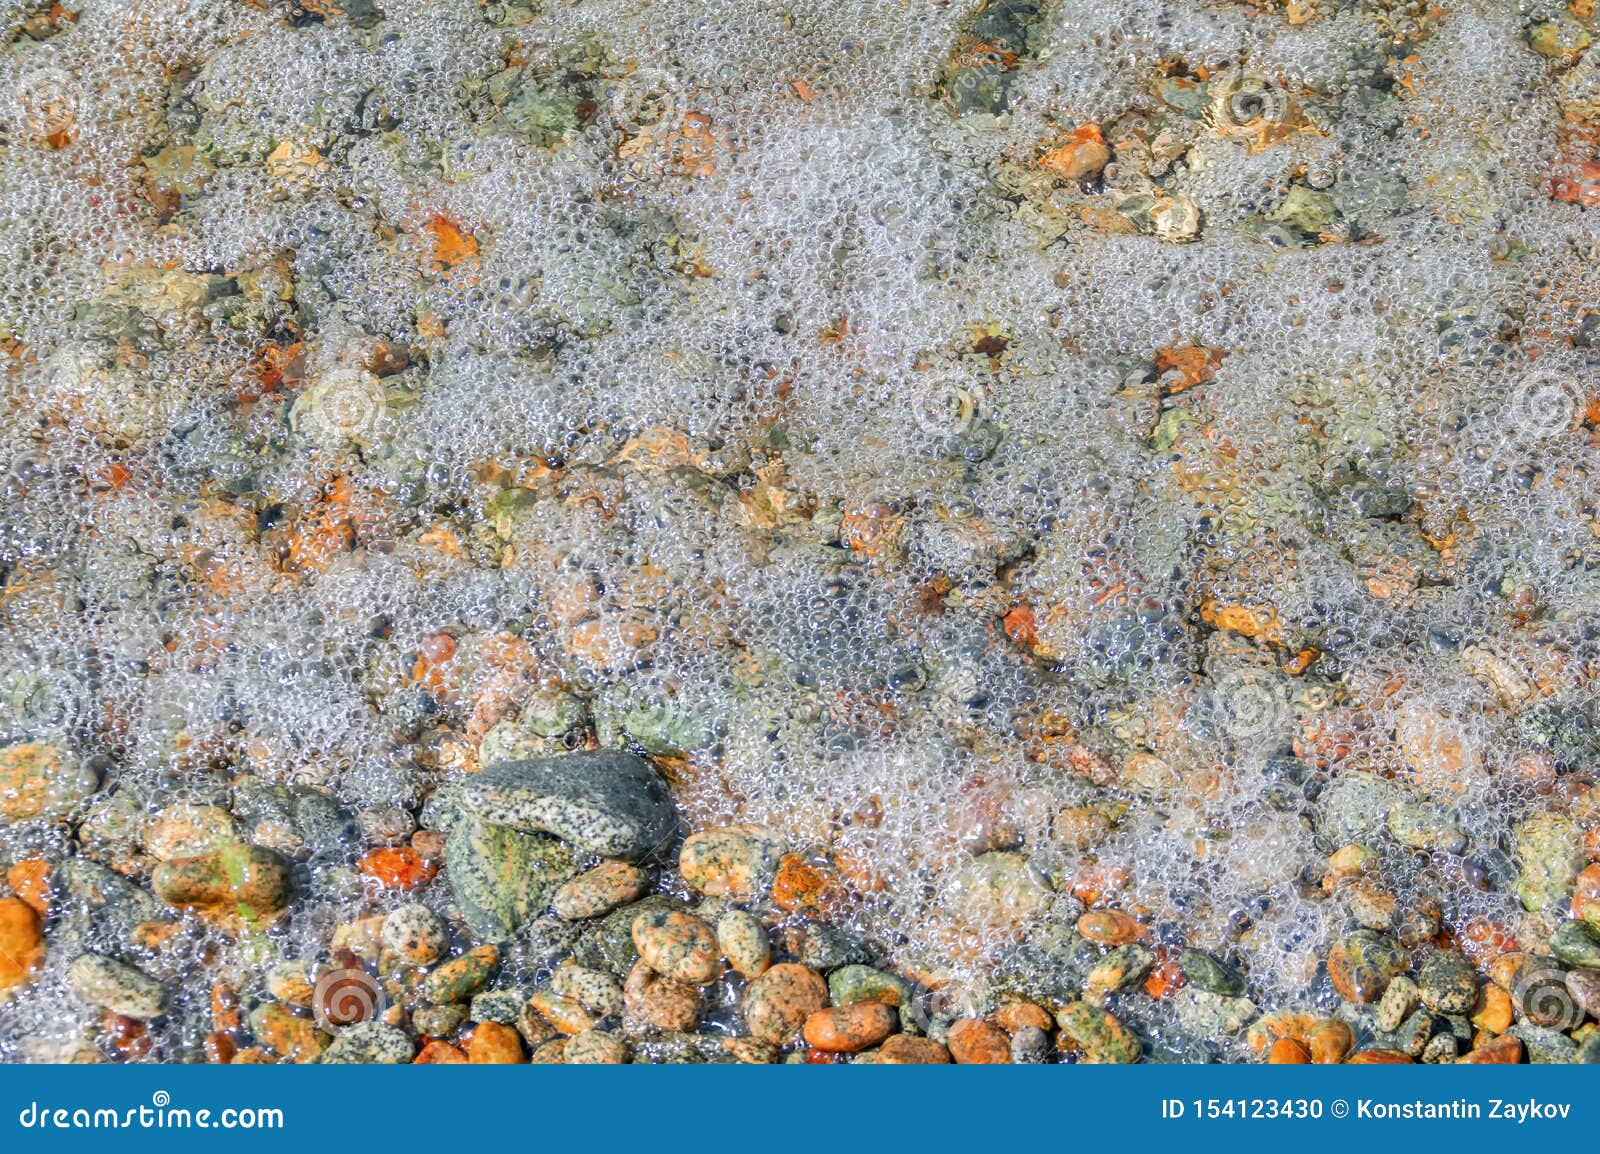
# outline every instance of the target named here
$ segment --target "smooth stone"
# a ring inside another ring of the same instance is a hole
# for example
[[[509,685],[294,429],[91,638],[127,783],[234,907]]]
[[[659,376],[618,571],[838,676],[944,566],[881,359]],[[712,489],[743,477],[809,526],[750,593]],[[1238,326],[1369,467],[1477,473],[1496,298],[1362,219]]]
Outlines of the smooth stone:
[[[889,1036],[896,1023],[894,1011],[884,1004],[876,1002],[863,1002],[844,1006],[820,1009],[806,1018],[802,1030],[806,1043],[814,1049],[834,1053],[854,1053],[877,1044]]]
[[[911,989],[904,980],[893,974],[864,965],[847,965],[828,975],[829,998],[836,1006],[869,1001],[880,1002],[895,1008],[910,1005]]]
[[[167,1007],[167,993],[161,982],[137,968],[109,957],[90,953],[75,959],[68,970],[68,980],[74,992],[83,1000],[91,1005],[133,1018],[148,1019],[160,1016]]]
[[[1477,1000],[1477,974],[1468,959],[1457,950],[1434,950],[1423,962],[1418,972],[1417,983],[1421,1000],[1429,1009],[1442,1014],[1462,1014],[1470,1012]]]
[[[383,947],[396,957],[408,964],[416,966],[430,966],[446,954],[449,946],[448,930],[441,918],[425,905],[418,903],[408,903],[393,910],[384,919],[379,936]]]
[[[418,1007],[412,1014],[412,1024],[419,1034],[429,1037],[441,1038],[451,1036],[464,1025],[468,1018],[468,1009],[459,1004],[429,1005]]]
[[[431,1003],[444,1004],[467,1001],[486,986],[499,962],[499,951],[493,946],[481,946],[441,964],[427,975],[423,983],[423,994]]]
[[[1512,1026],[1507,1033],[1521,1040],[1527,1052],[1528,1062],[1532,1064],[1571,1064],[1577,1060],[1579,1049],[1578,1044],[1558,1030],[1522,1021]]]
[[[1600,969],[1575,969],[1567,973],[1565,980],[1568,989],[1578,1004],[1589,1016],[1600,1020]]]
[[[99,775],[56,745],[46,742],[34,741],[13,744],[0,749],[0,822],[35,820],[53,821],[66,816],[100,787]]]
[[[1574,968],[1600,968],[1600,929],[1588,923],[1579,921],[1569,921],[1561,924],[1551,937],[1549,943],[1552,954],[1563,963]]]
[[[1209,992],[1228,997],[1237,997],[1245,992],[1246,982],[1235,970],[1210,954],[1195,949],[1184,949],[1179,956],[1178,963],[1181,973],[1190,984]]]
[[[187,909],[231,927],[253,928],[270,921],[286,908],[294,892],[291,864],[277,852],[256,845],[234,844],[207,853],[160,864],[153,871],[151,885],[157,896],[169,906]]]
[[[1391,808],[1387,817],[1388,830],[1398,843],[1409,848],[1454,854],[1458,854],[1466,848],[1468,838],[1443,807],[1421,803],[1399,802]]]
[[[621,984],[610,974],[603,971],[577,965],[568,965],[557,969],[550,979],[550,987],[554,992],[578,1002],[585,1010],[599,1018],[621,1013],[623,1006],[623,992]]]
[[[806,1021],[813,1013],[827,1006],[828,988],[822,978],[809,968],[795,963],[781,963],[770,968],[747,988],[743,1004],[744,1015],[750,1034],[758,1040],[775,1045],[789,1045],[797,1040]]]
[[[748,980],[758,977],[771,965],[771,946],[766,930],[758,919],[745,911],[733,910],[722,915],[717,922],[716,933],[717,946],[734,970]]]
[[[0,992],[27,985],[44,960],[46,947],[38,914],[20,898],[9,897],[0,900]]]
[[[613,1034],[597,1030],[590,1030],[567,1039],[563,1052],[563,1060],[568,1064],[625,1064],[629,1057],[627,1047],[622,1040]]]
[[[572,958],[580,964],[605,969],[620,977],[629,973],[639,956],[632,937],[632,924],[644,913],[682,911],[685,905],[678,899],[666,894],[655,894],[615,910],[585,930],[572,949]]]
[[[703,894],[740,901],[750,901],[764,897],[771,888],[783,850],[782,844],[774,833],[762,827],[750,825],[738,825],[710,829],[693,834],[686,839],[679,856],[679,872],[686,883]]]
[[[641,898],[649,889],[649,878],[645,871],[627,862],[610,859],[558,886],[552,898],[552,907],[557,916],[567,920],[579,920],[603,916],[620,907]]]
[[[1142,1044],[1137,1036],[1110,1012],[1080,1001],[1069,1004],[1057,1011],[1057,1022],[1061,1031],[1063,1047],[1080,1051],[1088,1064],[1129,1064],[1138,1062],[1142,1056]]]
[[[1048,1061],[1051,1047],[1049,1036],[1043,1029],[1032,1025],[1021,1026],[1012,1036],[1010,1042],[1012,1064],[1042,1064]]]
[[[1012,1064],[1011,1038],[998,1026],[982,1018],[960,1019],[951,1024],[946,1043],[954,1062],[958,1064]]]
[[[413,1043],[404,1030],[375,1020],[368,1020],[342,1028],[332,1043],[321,1055],[320,1062],[328,1064],[402,1064],[411,1062],[414,1052]]]
[[[481,992],[473,996],[470,1002],[467,1017],[475,1023],[491,1022],[502,1025],[515,1026],[526,997],[522,991],[511,989],[495,989]]]
[[[673,911],[644,913],[635,920],[632,929],[633,940],[640,957],[651,969],[665,977],[693,985],[705,985],[716,979],[720,971],[719,961],[721,956],[713,930],[702,919],[686,913]]]
[[[1338,942],[1330,952],[1327,961],[1328,974],[1340,996],[1351,1002],[1370,1003],[1381,997],[1392,978],[1405,968],[1405,961],[1397,943],[1386,935],[1370,930],[1358,930]]]
[[[556,757],[499,763],[486,767],[460,787],[460,804],[483,821],[529,833],[548,833],[581,850],[635,862],[667,846],[677,829],[676,810],[666,783],[648,761],[619,750],[581,751]]]
[[[165,808],[145,826],[141,834],[141,843],[146,853],[160,862],[169,862],[182,858],[195,857],[241,840],[241,826],[229,811],[219,806],[180,803]]]
[[[701,1013],[701,993],[700,988],[659,976],[641,960],[631,969],[624,987],[624,1000],[627,1011],[660,1030],[671,1032],[687,1032],[695,1029]]]

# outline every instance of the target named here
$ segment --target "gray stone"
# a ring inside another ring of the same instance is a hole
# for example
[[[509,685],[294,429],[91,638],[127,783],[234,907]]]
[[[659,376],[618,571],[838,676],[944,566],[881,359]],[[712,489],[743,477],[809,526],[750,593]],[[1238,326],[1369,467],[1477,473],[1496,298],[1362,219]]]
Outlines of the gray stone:
[[[163,984],[137,968],[103,955],[89,953],[79,956],[69,967],[68,978],[74,992],[90,1005],[134,1018],[148,1019],[160,1016],[166,1010],[167,996]]]
[[[483,821],[527,833],[548,833],[584,851],[636,861],[668,846],[677,830],[676,812],[666,783],[647,761],[621,750],[582,751],[561,756],[499,763],[485,768],[460,788],[461,806]]]
[[[410,1061],[414,1052],[412,1041],[402,1029],[376,1021],[365,1021],[342,1029],[334,1041],[320,1057],[320,1062],[332,1064],[402,1064]]]

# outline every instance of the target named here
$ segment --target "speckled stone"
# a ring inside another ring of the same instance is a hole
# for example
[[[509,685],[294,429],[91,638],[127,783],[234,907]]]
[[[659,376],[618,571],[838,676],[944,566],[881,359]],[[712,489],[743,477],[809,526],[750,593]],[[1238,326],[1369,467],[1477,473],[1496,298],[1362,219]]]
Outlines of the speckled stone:
[[[550,979],[550,988],[556,993],[576,1001],[586,1010],[598,1018],[620,1013],[623,1008],[623,991],[620,983],[610,974],[596,969],[575,965],[569,965],[558,968]]]
[[[393,910],[385,917],[381,932],[382,946],[407,964],[419,966],[431,965],[444,955],[449,945],[448,932],[442,920],[424,904],[408,903]]]
[[[68,978],[74,992],[90,1005],[138,1019],[154,1018],[163,1013],[167,1003],[166,991],[161,983],[141,970],[109,957],[90,953],[76,958],[68,969]]]
[[[429,973],[423,984],[423,992],[429,1001],[439,1004],[465,1002],[485,987],[499,962],[499,952],[492,946],[480,946],[463,955],[443,963]]]
[[[461,806],[484,821],[528,833],[549,833],[581,850],[635,862],[668,845],[677,827],[676,812],[666,784],[649,762],[620,750],[581,751],[557,757],[500,763],[486,768],[461,787]]]
[[[564,1060],[567,1064],[625,1064],[629,1056],[627,1046],[616,1035],[597,1030],[590,1030],[567,1039],[563,1052]]]
[[[321,1054],[320,1061],[327,1064],[401,1064],[410,1062],[414,1052],[413,1042],[403,1030],[377,1021],[365,1021],[343,1028],[328,1049]]]
[[[1057,1011],[1057,1021],[1061,1031],[1061,1043],[1064,1048],[1080,1052],[1084,1061],[1091,1064],[1126,1064],[1138,1062],[1142,1053],[1142,1045],[1138,1037],[1112,1014],[1083,1002],[1075,1002]]]
[[[822,978],[809,968],[793,963],[775,965],[748,987],[744,1001],[744,1015],[750,1032],[757,1040],[776,1045],[789,1044],[797,1040],[808,1017],[828,1004],[828,989]]]
[[[475,936],[484,941],[503,942],[513,937],[539,912],[547,906],[556,888],[577,871],[571,851],[547,834],[521,832],[506,827],[462,819],[452,824],[445,841],[445,867],[451,890],[464,921]]]
[[[767,932],[759,920],[745,911],[733,910],[722,915],[716,925],[716,938],[718,947],[734,969],[748,980],[760,976],[771,964],[771,948]]]
[[[626,862],[610,860],[578,875],[559,887],[552,898],[552,907],[557,915],[566,920],[579,920],[602,916],[630,902],[638,900],[648,890],[649,878],[643,869]]]
[[[1421,1000],[1430,1009],[1441,1014],[1463,1014],[1469,1012],[1477,1000],[1477,983],[1476,970],[1464,955],[1455,950],[1435,950],[1422,962],[1417,979]]]
[[[679,870],[686,883],[705,894],[746,901],[763,897],[771,887],[784,848],[775,834],[759,826],[741,825],[715,828],[694,833],[685,840],[679,859]]]
[[[716,979],[719,971],[720,952],[712,929],[698,917],[680,912],[643,913],[635,921],[632,928],[633,941],[641,959],[654,971],[666,977],[693,985],[704,985]]]

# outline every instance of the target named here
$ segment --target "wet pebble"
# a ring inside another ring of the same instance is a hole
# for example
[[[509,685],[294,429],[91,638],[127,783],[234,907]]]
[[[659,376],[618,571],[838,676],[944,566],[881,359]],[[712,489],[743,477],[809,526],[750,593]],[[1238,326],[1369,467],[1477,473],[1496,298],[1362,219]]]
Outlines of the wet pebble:
[[[381,931],[381,940],[385,949],[405,963],[416,966],[430,966],[445,954],[449,946],[448,931],[442,920],[428,907],[420,903],[408,903],[393,910],[384,919]]]
[[[90,953],[82,955],[73,961],[68,970],[68,979],[74,992],[88,1004],[133,1018],[148,1019],[160,1016],[167,1007],[167,992],[162,983],[140,969],[104,955]]]
[[[771,947],[767,932],[758,919],[745,911],[733,910],[722,915],[717,922],[716,931],[717,946],[734,970],[748,980],[760,976],[770,965]]]
[[[664,976],[693,985],[706,985],[717,978],[721,954],[715,934],[705,922],[695,916],[679,912],[643,913],[632,925],[633,941],[641,959],[654,971]]]
[[[600,917],[643,896],[648,889],[649,879],[644,870],[627,862],[610,859],[564,883],[555,890],[551,904],[557,916],[570,921]]]
[[[796,1041],[808,1017],[828,1004],[828,989],[822,978],[810,969],[796,963],[782,963],[772,967],[750,984],[745,994],[743,1005],[744,1016],[750,1032],[756,1039],[775,1045],[787,1045]]]

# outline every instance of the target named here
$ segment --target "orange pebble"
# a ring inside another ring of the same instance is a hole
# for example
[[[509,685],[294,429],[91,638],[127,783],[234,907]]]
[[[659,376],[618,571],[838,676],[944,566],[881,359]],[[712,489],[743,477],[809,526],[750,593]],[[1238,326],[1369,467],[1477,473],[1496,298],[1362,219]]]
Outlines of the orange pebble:
[[[1076,924],[1077,931],[1086,938],[1101,944],[1115,946],[1128,944],[1142,935],[1143,929],[1133,917],[1118,910],[1095,910],[1081,915]]]
[[[515,1029],[498,1023],[486,1021],[475,1025],[467,1053],[467,1061],[472,1064],[517,1064],[526,1062],[520,1037]]]
[[[38,858],[17,860],[6,873],[6,881],[16,895],[33,909],[43,919],[49,917],[51,896],[50,885],[51,870],[48,861]]]
[[[427,863],[417,851],[409,846],[394,847],[377,847],[363,857],[359,864],[360,872],[374,879],[384,889],[416,889],[430,881],[437,872],[437,868]]]
[[[1303,1044],[1291,1038],[1284,1037],[1274,1041],[1269,1051],[1268,1060],[1269,1064],[1311,1064],[1311,1054]]]
[[[413,1061],[413,1064],[464,1064],[468,1062],[467,1056],[458,1048],[445,1041],[435,1039],[427,1042]]]

